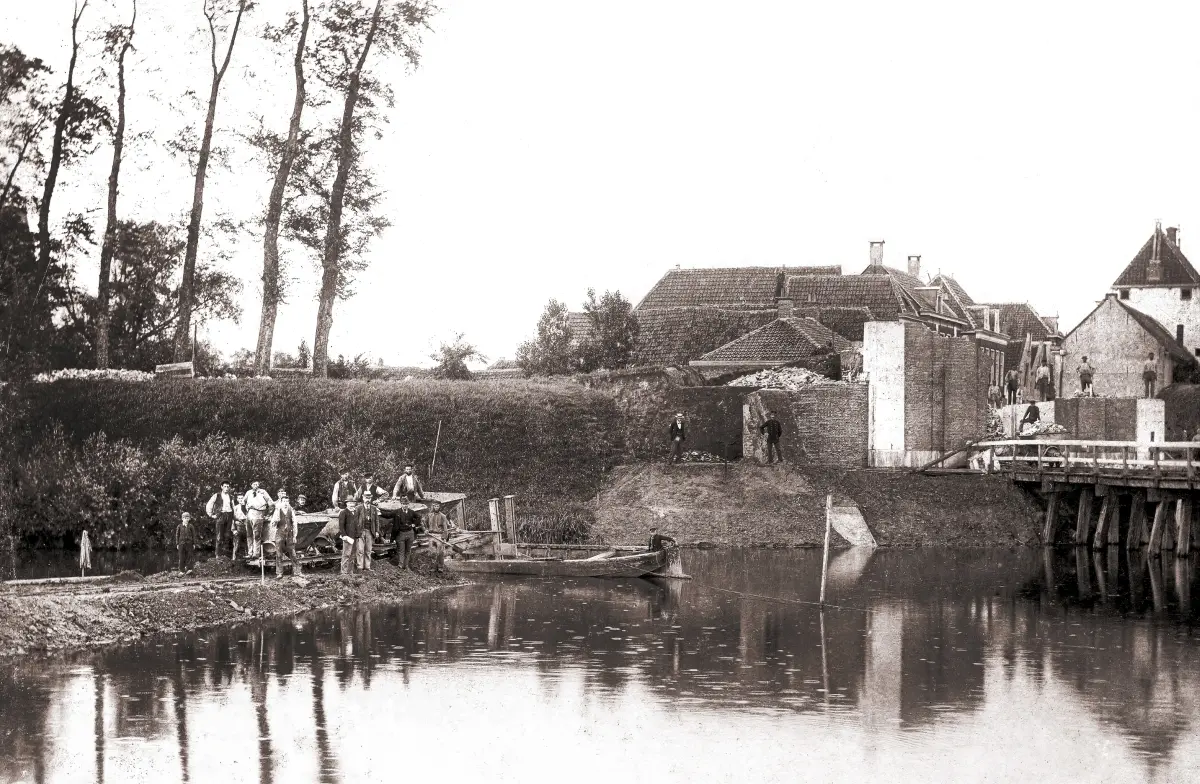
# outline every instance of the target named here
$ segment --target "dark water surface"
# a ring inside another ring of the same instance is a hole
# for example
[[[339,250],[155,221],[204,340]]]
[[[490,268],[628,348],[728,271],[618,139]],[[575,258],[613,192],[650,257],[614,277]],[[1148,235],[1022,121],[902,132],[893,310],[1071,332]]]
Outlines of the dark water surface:
[[[422,597],[406,606],[335,611],[247,625],[52,663],[28,661],[0,669],[0,781],[295,782],[423,781],[606,782],[640,779],[657,782],[896,782],[1200,782],[1200,653],[1193,624],[1194,563],[1127,561],[1124,555],[1063,551],[1046,561],[1038,551],[923,551],[837,554],[831,566],[830,597],[841,609],[815,609],[821,557],[812,551],[684,552],[684,563],[694,582],[514,580],[477,585]]]

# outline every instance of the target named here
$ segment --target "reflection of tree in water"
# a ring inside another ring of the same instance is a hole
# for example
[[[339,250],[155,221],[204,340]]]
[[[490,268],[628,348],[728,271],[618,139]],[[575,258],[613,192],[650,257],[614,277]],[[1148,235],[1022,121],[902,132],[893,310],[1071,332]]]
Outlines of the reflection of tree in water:
[[[45,781],[45,735],[48,730],[46,724],[50,706],[50,689],[53,675],[35,664],[19,664],[0,668],[0,734],[0,777],[14,781],[27,780],[31,773],[35,782]]]

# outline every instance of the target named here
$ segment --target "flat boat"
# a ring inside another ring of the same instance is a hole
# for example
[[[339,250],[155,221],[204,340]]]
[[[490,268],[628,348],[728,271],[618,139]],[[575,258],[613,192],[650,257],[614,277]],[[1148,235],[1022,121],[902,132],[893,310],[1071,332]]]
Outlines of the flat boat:
[[[647,578],[662,577],[689,578],[683,573],[677,548],[671,548],[666,550],[642,552],[618,556],[614,550],[587,558],[577,559],[548,557],[544,558],[448,558],[444,565],[447,570],[456,573],[536,576],[541,577]]]

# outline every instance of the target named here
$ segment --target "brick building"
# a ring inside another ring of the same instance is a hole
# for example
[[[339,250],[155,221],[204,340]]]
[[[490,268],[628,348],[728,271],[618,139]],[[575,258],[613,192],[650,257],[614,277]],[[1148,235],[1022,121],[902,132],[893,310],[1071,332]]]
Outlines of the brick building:
[[[1154,232],[1112,285],[1112,290],[1123,303],[1149,316],[1161,325],[1193,356],[1200,356],[1200,276],[1180,249],[1179,230],[1173,226],[1164,230],[1157,222]]]
[[[1085,355],[1094,369],[1094,386],[1096,393],[1108,397],[1138,397],[1144,395],[1143,364],[1150,352],[1155,353],[1159,389],[1171,383],[1178,373],[1189,374],[1196,365],[1196,357],[1176,341],[1174,336],[1154,318],[1130,305],[1116,293],[1110,293],[1063,340],[1063,359],[1069,372],[1064,373],[1064,394],[1069,395],[1079,389],[1078,377],[1073,371]]]

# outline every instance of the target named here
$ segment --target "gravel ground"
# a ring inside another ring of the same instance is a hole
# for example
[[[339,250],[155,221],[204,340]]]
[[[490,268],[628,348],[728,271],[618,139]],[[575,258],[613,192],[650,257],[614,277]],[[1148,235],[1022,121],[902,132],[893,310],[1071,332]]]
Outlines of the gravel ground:
[[[387,562],[376,561],[372,572],[342,577],[334,570],[307,570],[299,580],[288,576],[278,580],[269,572],[264,584],[240,568],[235,572],[227,561],[202,561],[190,576],[168,571],[143,579],[125,572],[120,580],[100,585],[0,587],[0,657],[95,647],[259,617],[288,614],[337,605],[391,602],[416,593],[459,583],[459,579],[434,573],[432,557],[421,555],[410,572],[401,571]]]

